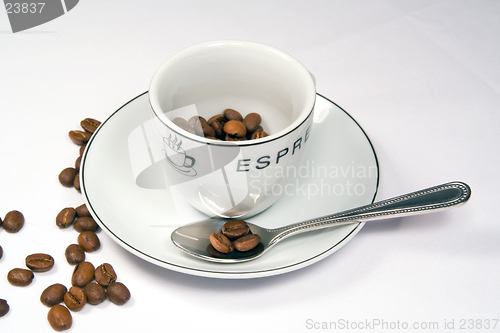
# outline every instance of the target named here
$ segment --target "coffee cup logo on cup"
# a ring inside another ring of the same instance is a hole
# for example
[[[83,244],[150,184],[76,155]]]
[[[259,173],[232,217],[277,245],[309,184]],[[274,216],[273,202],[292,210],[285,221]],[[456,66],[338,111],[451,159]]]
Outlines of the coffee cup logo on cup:
[[[223,40],[203,43],[188,48],[174,55],[164,62],[154,74],[149,89],[149,99],[162,150],[168,186],[194,207],[207,215],[231,218],[241,218],[255,215],[272,205],[283,191],[271,191],[273,187],[291,185],[290,173],[282,170],[299,167],[306,151],[311,128],[316,95],[314,78],[301,63],[289,55],[273,47],[253,42]],[[258,139],[243,141],[219,141],[192,133],[174,124],[173,119],[180,117],[186,120],[198,115],[206,119],[222,113],[227,108],[237,110],[244,116],[250,113],[259,113],[262,119],[261,125],[269,135]]]

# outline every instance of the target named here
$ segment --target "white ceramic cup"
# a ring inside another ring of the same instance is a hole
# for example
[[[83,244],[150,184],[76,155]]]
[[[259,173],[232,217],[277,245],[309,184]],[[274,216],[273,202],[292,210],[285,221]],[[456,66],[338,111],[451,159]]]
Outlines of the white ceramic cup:
[[[173,195],[181,196],[193,206],[208,215],[235,218],[249,217],[262,211],[274,203],[284,192],[285,187],[291,186],[308,145],[316,95],[314,78],[301,63],[289,55],[273,47],[249,41],[222,40],[203,43],[188,48],[174,55],[164,62],[154,74],[149,89],[149,98],[158,133],[166,171],[167,183]],[[196,114],[207,119],[223,112],[227,107],[239,111],[243,116],[252,112],[260,113],[262,120],[261,125],[270,136],[258,139],[245,141],[217,141],[192,134],[175,125],[172,121],[176,116],[188,120]]]

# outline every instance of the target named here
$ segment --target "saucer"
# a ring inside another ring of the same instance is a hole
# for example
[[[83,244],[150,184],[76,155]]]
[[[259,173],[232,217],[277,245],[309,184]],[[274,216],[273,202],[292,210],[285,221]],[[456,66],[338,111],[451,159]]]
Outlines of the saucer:
[[[207,218],[171,192],[158,172],[155,182],[164,184],[147,186],[139,182],[136,171],[138,162],[135,151],[136,145],[131,139],[133,133],[146,136],[145,124],[152,119],[147,91],[131,100],[116,111],[99,127],[90,140],[82,157],[81,176],[81,190],[88,208],[97,223],[112,239],[129,252],[156,265],[187,274],[217,278],[241,279],[271,276],[296,270],[314,263],[332,254],[343,246],[361,229],[364,223],[340,226],[296,235],[278,244],[261,258],[247,262],[235,264],[223,264],[203,261],[185,254],[172,243],[170,235],[179,225]],[[309,147],[301,167],[296,170],[296,183],[283,189],[283,194],[277,202],[265,211],[247,220],[263,227],[274,228],[372,203],[377,193],[379,178],[379,170],[376,154],[365,132],[351,116],[330,100],[318,94],[315,107],[313,128],[308,142]],[[146,149],[143,156],[149,157]]]

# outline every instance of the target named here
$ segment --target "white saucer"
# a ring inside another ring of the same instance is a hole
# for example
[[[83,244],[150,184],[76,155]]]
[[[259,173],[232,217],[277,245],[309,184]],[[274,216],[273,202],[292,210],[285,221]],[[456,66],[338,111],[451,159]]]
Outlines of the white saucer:
[[[164,186],[152,187],[138,186],[131,165],[129,141],[130,134],[152,118],[147,93],[143,93],[120,108],[105,121],[93,135],[83,155],[81,171],[81,190],[91,213],[102,229],[124,248],[137,256],[157,265],[176,271],[194,275],[219,278],[251,278],[269,276],[297,270],[327,257],[349,241],[362,227],[363,223],[343,226],[297,235],[277,245],[268,253],[259,259],[239,264],[223,264],[201,261],[182,252],[170,240],[171,233],[179,225],[207,218],[193,208],[183,207],[184,213],[188,210],[188,221],[185,214],[179,214],[179,203]],[[262,213],[249,219],[253,223],[266,227],[277,227],[372,203],[378,190],[379,172],[377,158],[369,139],[354,119],[339,107],[321,95],[317,95],[313,126],[308,149],[303,165],[298,171],[296,187],[291,188],[272,206]]]

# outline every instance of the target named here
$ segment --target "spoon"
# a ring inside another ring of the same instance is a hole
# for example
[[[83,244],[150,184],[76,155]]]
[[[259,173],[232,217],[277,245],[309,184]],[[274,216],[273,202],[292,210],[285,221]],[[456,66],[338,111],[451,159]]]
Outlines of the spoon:
[[[199,259],[222,263],[234,263],[243,262],[255,259],[261,256],[279,242],[290,236],[305,232],[342,225],[425,213],[437,211],[465,203],[469,199],[471,192],[470,186],[462,182],[450,182],[445,184],[410,193],[356,208],[274,229],[267,229],[247,222],[252,233],[260,236],[261,240],[259,244],[251,250],[245,252],[233,251],[227,254],[221,253],[215,250],[210,243],[209,237],[212,232],[221,232],[222,226],[230,219],[212,218],[185,225],[174,230],[171,236],[173,243],[185,252]]]

